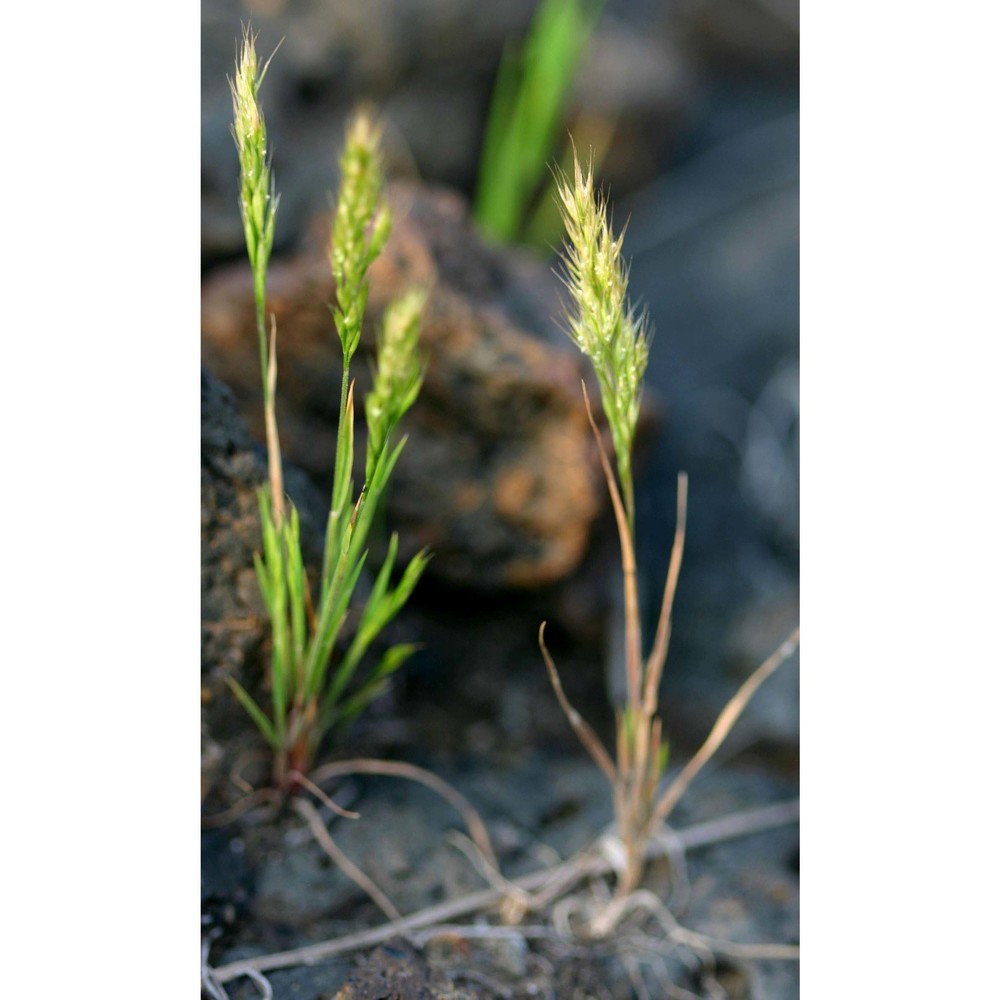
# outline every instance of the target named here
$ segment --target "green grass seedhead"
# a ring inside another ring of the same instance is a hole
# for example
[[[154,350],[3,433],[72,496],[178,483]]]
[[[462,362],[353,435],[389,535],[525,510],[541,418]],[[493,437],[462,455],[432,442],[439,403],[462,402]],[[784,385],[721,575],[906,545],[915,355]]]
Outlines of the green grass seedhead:
[[[368,113],[359,114],[349,124],[341,166],[341,188],[331,232],[330,264],[337,286],[337,301],[331,308],[344,359],[334,477],[318,603],[314,607],[301,551],[298,513],[284,496],[275,406],[277,351],[273,316],[269,342],[265,325],[266,277],[273,239],[276,204],[258,92],[268,67],[258,70],[253,34],[246,30],[233,82],[234,131],[241,171],[240,204],[253,279],[262,376],[270,484],[258,491],[263,550],[255,558],[255,570],[271,625],[270,716],[231,678],[230,686],[273,750],[275,786],[292,793],[303,783],[326,733],[351,723],[416,648],[411,644],[394,645],[367,671],[363,663],[379,636],[404,606],[428,563],[427,553],[416,554],[393,583],[399,541],[394,535],[344,655],[334,662],[360,576],[367,561],[369,529],[406,440],[394,441],[397,425],[417,397],[422,379],[417,340],[426,293],[413,290],[388,309],[379,346],[375,387],[364,404],[370,427],[365,479],[359,494],[354,491],[354,395],[349,366],[359,344],[368,291],[368,270],[388,239],[392,220],[384,201],[378,130]]]
[[[331,513],[328,524],[323,575],[324,597],[337,571],[335,556],[340,551],[351,515],[354,415],[349,372],[350,364],[359,344],[368,291],[368,269],[388,240],[392,224],[391,215],[382,198],[385,181],[381,165],[380,131],[368,111],[362,110],[348,123],[340,164],[341,186],[331,228],[330,249],[331,270],[337,286],[337,300],[331,309],[342,348],[343,368]]]
[[[240,166],[240,210],[253,277],[258,316],[258,330],[262,372],[266,372],[266,335],[264,325],[264,303],[267,268],[273,244],[275,221],[278,200],[275,194],[267,145],[267,131],[259,100],[259,90],[265,78],[269,62],[259,69],[254,36],[247,28],[244,34],[235,77],[230,82],[233,105],[232,133],[236,143]]]
[[[348,127],[341,162],[341,188],[332,226],[330,260],[332,272],[337,285],[338,302],[333,312],[345,357],[349,361],[357,349],[368,290],[367,271],[386,244],[391,230],[391,218],[388,208],[381,199],[384,185],[380,149],[381,132],[367,111],[362,111],[354,117]]]
[[[283,514],[283,484],[280,453],[274,405],[274,390],[277,374],[277,366],[273,325],[269,352],[265,315],[267,269],[272,249],[278,200],[270,170],[266,127],[259,100],[259,91],[271,60],[259,69],[255,47],[255,37],[247,27],[244,32],[235,78],[230,80],[234,120],[231,129],[237,148],[240,167],[240,208],[254,288],[256,324],[262,381],[272,511],[275,523],[279,528]]]
[[[421,317],[427,297],[425,291],[412,289],[387,308],[378,345],[378,359],[374,385],[365,402],[366,418],[369,435],[366,462],[366,478],[371,479],[380,458],[387,446],[393,430],[416,399],[422,383],[422,371],[418,348]]]
[[[563,258],[565,283],[576,307],[569,317],[569,332],[580,349],[591,361],[600,385],[602,405],[613,437],[619,479],[630,527],[634,529],[634,497],[631,458],[641,401],[642,382],[648,362],[649,333],[646,317],[636,311],[627,298],[628,269],[621,257],[623,233],[616,238],[611,230],[606,199],[595,193],[592,166],[584,171],[575,155],[573,179],[565,175],[557,176],[557,192],[568,242]]]

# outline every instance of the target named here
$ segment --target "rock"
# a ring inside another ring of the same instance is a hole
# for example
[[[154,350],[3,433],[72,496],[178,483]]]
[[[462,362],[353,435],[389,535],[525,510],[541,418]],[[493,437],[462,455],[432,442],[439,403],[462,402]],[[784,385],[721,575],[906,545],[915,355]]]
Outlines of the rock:
[[[398,465],[388,501],[387,525],[400,532],[403,556],[429,545],[435,554],[428,573],[447,583],[486,589],[537,587],[563,579],[580,564],[593,523],[604,502],[579,384],[585,372],[582,356],[550,318],[558,315],[557,282],[544,266],[484,245],[471,228],[466,205],[455,193],[409,184],[390,185],[389,198],[395,221],[389,245],[374,265],[362,347],[352,367],[359,402],[368,386],[375,325],[388,302],[414,284],[432,288],[421,333],[427,373],[419,400],[404,422],[409,441]],[[326,304],[336,296],[327,258],[328,224],[324,219],[294,256],[272,263],[268,291],[278,330],[278,420],[284,456],[322,482],[329,482],[333,464],[341,373],[341,350]],[[209,276],[203,287],[203,357],[207,366],[232,386],[256,434],[262,438],[258,365],[249,268],[243,263]]]

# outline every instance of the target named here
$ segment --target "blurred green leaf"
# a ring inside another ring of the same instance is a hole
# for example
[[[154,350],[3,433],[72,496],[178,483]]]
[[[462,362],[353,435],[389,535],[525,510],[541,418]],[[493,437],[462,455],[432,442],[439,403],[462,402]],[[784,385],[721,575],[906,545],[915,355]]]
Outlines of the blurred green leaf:
[[[482,231],[502,242],[513,242],[523,233],[530,203],[545,175],[546,163],[552,155],[556,137],[563,122],[569,93],[582,55],[603,9],[604,0],[542,0],[520,53],[507,46],[501,60],[484,136],[474,212]]]

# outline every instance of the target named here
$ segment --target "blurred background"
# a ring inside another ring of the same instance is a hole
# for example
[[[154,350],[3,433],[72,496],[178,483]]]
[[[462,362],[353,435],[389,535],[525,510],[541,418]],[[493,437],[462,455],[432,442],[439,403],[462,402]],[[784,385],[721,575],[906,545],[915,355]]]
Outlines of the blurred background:
[[[271,291],[279,317],[280,425],[286,454],[323,497],[331,431],[317,375],[336,365],[335,337],[325,349],[311,333],[322,280],[322,240],[346,118],[363,100],[372,103],[385,124],[386,160],[397,215],[395,263],[373,275],[373,310],[394,292],[401,275],[432,275],[436,288],[430,331],[428,384],[388,517],[412,548],[429,541],[438,554],[401,630],[417,630],[426,647],[402,673],[400,699],[438,710],[463,750],[494,749],[517,739],[572,743],[550,694],[536,643],[538,621],[547,619],[568,692],[587,716],[610,732],[607,696],[617,688],[619,612],[616,541],[579,406],[580,357],[558,326],[559,285],[552,273],[560,234],[548,207],[547,170],[529,188],[513,232],[497,235],[479,203],[497,75],[523,70],[540,5],[533,0],[480,3],[470,0],[202,0],[202,191],[203,337],[205,368],[229,386],[252,431],[260,419],[255,344],[244,321],[249,286],[239,217],[229,89],[241,23],[252,22],[262,55],[278,48],[262,92],[280,201]],[[612,0],[589,8],[547,162],[564,162],[567,134],[593,155],[632,263],[630,290],[655,328],[638,465],[637,503],[640,574],[651,630],[670,554],[678,470],[690,475],[688,538],[662,699],[669,732],[682,747],[701,739],[727,697],[798,621],[798,8],[794,0]],[[798,763],[798,669],[789,664],[762,688],[730,746],[786,767]]]

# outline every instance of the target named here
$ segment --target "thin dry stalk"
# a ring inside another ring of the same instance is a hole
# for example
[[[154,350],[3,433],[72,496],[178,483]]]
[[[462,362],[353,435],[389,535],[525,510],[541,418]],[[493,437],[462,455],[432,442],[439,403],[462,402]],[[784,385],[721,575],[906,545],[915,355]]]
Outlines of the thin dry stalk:
[[[644,788],[648,781],[651,734],[649,717],[640,717],[642,689],[641,633],[634,547],[630,522],[625,511],[611,464],[595,420],[585,383],[582,383],[586,413],[596,442],[602,468],[613,506],[620,542],[623,574],[628,718],[619,712],[617,720],[617,734],[618,764],[613,782],[613,794],[616,816],[625,854],[619,882],[625,892],[632,890],[641,873],[641,857],[644,846],[640,832],[645,824],[644,805],[648,798]]]
[[[360,814],[355,811],[345,809],[332,800],[321,788],[300,772],[294,770],[288,777],[310,791],[329,809],[336,814],[344,818],[355,820],[360,819]]]
[[[626,970],[636,996],[637,1000],[651,1000],[651,998],[643,977],[641,969],[634,956],[630,955],[623,955],[621,959],[622,963]]]
[[[801,957],[799,945],[731,942],[693,931],[681,925],[666,906],[653,894],[644,889],[632,894],[625,912],[642,908],[650,913],[674,942],[688,947],[700,954],[720,955],[732,958],[754,960],[797,960]]]
[[[203,939],[201,953],[201,983],[202,991],[207,994],[213,1000],[229,1000],[228,994],[222,986],[216,981],[214,973],[208,963],[211,946],[211,939]]]
[[[500,870],[489,863],[472,840],[459,830],[451,830],[444,835],[446,841],[463,854],[465,858],[482,877],[486,884],[509,894],[519,903],[528,903],[528,895],[511,882]]]
[[[664,824],[651,839],[658,844],[669,863],[670,878],[669,893],[665,902],[680,912],[686,911],[691,897],[691,885],[683,846],[672,829]]]
[[[417,782],[435,792],[455,808],[462,817],[476,846],[493,867],[498,869],[499,865],[484,821],[468,800],[454,787],[430,771],[409,763],[362,758],[326,764],[312,773],[312,780],[317,784],[335,777],[353,774],[369,774],[403,778]]]
[[[688,943],[697,939],[717,955],[736,959],[766,961],[798,961],[801,956],[801,946],[777,943],[755,943],[733,942],[705,935],[680,927],[676,940],[680,943]]]
[[[639,910],[648,911],[657,921],[672,943],[682,944],[692,951],[704,968],[710,968],[714,966],[715,955],[699,936],[692,933],[687,940],[681,941],[676,932],[684,930],[659,898],[647,890],[637,890],[628,897],[622,900],[618,918],[623,920],[629,913]]]
[[[557,865],[553,877],[532,893],[525,891],[517,883],[506,878],[501,872],[486,861],[473,843],[458,831],[454,831],[449,840],[470,862],[477,871],[491,887],[505,894],[501,907],[501,917],[506,924],[518,923],[527,912],[539,912],[563,894],[569,886],[577,881],[574,869],[561,864]],[[586,857],[584,852],[576,856],[580,858]]]
[[[666,991],[666,996],[672,1000],[703,1000],[705,999],[671,982],[665,982],[661,984]]]
[[[706,741],[669,787],[658,803],[653,814],[653,823],[657,825],[665,820],[697,774],[711,758],[730,732],[756,690],[772,673],[794,653],[799,643],[799,630],[797,626],[780,647],[757,668],[741,686],[719,715]]]
[[[560,706],[584,747],[598,766],[604,773],[613,787],[617,787],[619,779],[615,766],[596,733],[572,706],[565,695],[558,672],[544,642],[544,631],[547,623],[543,622],[540,627],[538,641],[548,672],[550,680]]]
[[[799,800],[795,799],[749,810],[733,813],[674,832],[673,845],[683,850],[688,851],[780,827],[797,821],[800,813]],[[660,846],[650,850],[650,857],[662,856],[668,852]]]
[[[239,800],[232,806],[213,815],[202,818],[202,829],[211,829],[220,828],[235,821],[261,803],[268,803],[272,809],[277,809],[279,802],[279,797],[276,791],[270,788],[263,788],[251,792]]]
[[[620,876],[619,887],[624,895],[634,888],[641,876],[641,860],[644,853],[649,806],[656,777],[650,766],[660,752],[660,728],[654,721],[656,690],[652,692],[652,708],[647,711],[649,684],[644,685],[641,651],[641,633],[634,545],[629,519],[626,515],[609,458],[595,420],[585,383],[582,383],[586,413],[598,448],[601,464],[612,501],[620,540],[623,573],[627,682],[627,714],[618,716],[618,763],[614,788],[615,812],[626,857]]]
[[[275,399],[277,378],[276,339],[276,319],[272,313],[267,376],[268,390],[265,402],[265,425],[268,460],[268,468],[271,493],[273,521],[276,529],[280,530],[284,522],[284,496],[280,448],[277,424]]]
[[[254,786],[243,776],[243,772],[246,767],[256,761],[269,761],[269,754],[256,750],[245,750],[240,752],[234,760],[229,772],[229,781],[242,791],[250,795],[254,790]]]
[[[428,941],[438,938],[459,938],[471,940],[551,940],[556,936],[552,928],[547,926],[520,926],[516,928],[491,925],[475,925],[441,924],[410,935],[410,940],[418,947],[424,947]]]
[[[320,815],[311,802],[301,799],[295,799],[292,804],[296,811],[305,818],[317,841],[328,855],[345,875],[368,895],[390,920],[401,920],[400,912],[382,890],[359,868],[344,853],[332,839]]]
[[[685,544],[688,484],[686,474],[678,476],[677,521],[656,636],[644,673],[634,651],[641,646],[633,539],[611,465],[598,429],[584,383],[583,392],[588,419],[596,441],[620,536],[625,586],[625,617],[628,683],[627,707],[616,714],[617,765],[613,762],[593,730],[568,702],[555,666],[544,644],[544,622],[539,633],[539,643],[557,700],[579,739],[612,784],[620,848],[617,853],[618,881],[615,904],[618,908],[632,895],[639,882],[649,840],[697,774],[723,742],[758,687],[791,653],[798,638],[798,631],[744,683],[720,715],[705,744],[655,805],[662,740],[662,724],[656,716],[659,688],[670,640],[672,612]]]
[[[672,626],[672,611],[685,544],[688,488],[688,479],[685,471],[678,474],[677,499],[677,516],[674,537],[657,630],[652,649],[646,665],[644,700],[644,710],[649,715],[655,714],[657,706],[659,686],[667,654]]]
[[[273,989],[269,981],[258,972],[254,970],[248,970],[247,976],[261,990],[261,1000],[273,1000]]]
[[[597,445],[600,461],[611,499],[620,541],[624,584],[624,608],[626,627],[626,655],[628,703],[631,707],[640,704],[641,682],[641,643],[639,607],[634,546],[627,516],[610,461],[594,417],[585,382],[581,382],[588,419]]]
[[[273,989],[269,981],[256,970],[249,969],[243,974],[248,978],[258,987],[262,1000],[273,1000]],[[214,1000],[229,1000],[229,996],[223,988],[216,983],[212,983],[203,976],[202,989]]]
[[[526,912],[534,908],[532,896],[518,887],[486,860],[473,842],[459,831],[452,831],[446,836],[446,840],[463,854],[473,867],[491,887],[506,894],[502,910],[504,924],[517,924]]]

